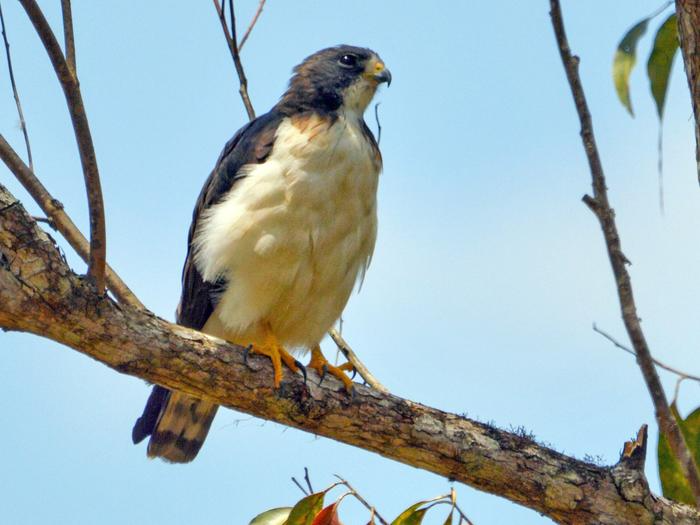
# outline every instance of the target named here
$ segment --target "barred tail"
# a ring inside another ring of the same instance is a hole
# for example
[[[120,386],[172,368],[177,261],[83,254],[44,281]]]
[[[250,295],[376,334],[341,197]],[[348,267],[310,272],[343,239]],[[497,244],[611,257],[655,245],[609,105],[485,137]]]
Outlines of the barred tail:
[[[185,463],[192,461],[196,456],[204,442],[219,405],[158,386],[154,386],[142,416],[136,421],[132,433],[132,441],[137,444],[150,434],[147,452],[149,457],[160,457],[168,462]]]

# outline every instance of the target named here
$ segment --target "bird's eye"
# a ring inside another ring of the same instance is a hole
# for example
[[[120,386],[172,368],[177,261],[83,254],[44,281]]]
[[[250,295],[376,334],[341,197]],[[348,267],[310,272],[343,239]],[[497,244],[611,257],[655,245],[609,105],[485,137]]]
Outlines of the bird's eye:
[[[353,67],[357,64],[357,60],[358,58],[356,55],[352,54],[345,54],[340,57],[339,62],[341,66],[346,67]]]

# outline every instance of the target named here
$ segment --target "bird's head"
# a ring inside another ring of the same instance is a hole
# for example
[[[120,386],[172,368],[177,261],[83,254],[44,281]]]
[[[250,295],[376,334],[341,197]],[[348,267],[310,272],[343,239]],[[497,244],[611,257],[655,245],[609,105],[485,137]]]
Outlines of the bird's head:
[[[306,58],[303,62],[294,68],[294,73],[289,85],[278,106],[283,110],[294,112],[310,110],[325,113],[331,113],[342,109],[362,115],[380,84],[386,82],[388,86],[391,81],[391,74],[377,54],[369,49],[345,45],[340,45],[319,51]]]

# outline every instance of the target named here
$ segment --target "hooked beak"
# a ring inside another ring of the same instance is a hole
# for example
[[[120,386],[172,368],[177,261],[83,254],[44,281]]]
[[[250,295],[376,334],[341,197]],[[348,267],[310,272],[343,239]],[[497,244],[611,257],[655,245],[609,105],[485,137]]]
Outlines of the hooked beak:
[[[374,80],[378,82],[376,83],[381,83],[386,82],[388,87],[389,86],[390,86],[392,80],[392,76],[390,71],[388,69],[384,69],[378,73],[374,75]]]

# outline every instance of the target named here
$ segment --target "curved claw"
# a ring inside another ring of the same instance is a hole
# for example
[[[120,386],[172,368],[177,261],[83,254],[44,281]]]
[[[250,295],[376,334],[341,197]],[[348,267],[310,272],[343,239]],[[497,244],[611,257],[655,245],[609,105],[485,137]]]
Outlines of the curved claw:
[[[306,386],[307,380],[307,374],[306,367],[301,363],[297,360],[296,361],[295,359],[294,364],[298,367],[302,374],[304,379],[304,383]]]
[[[357,369],[353,367],[352,372],[351,380],[354,380],[357,374]]]
[[[322,367],[322,371],[319,382],[319,386],[322,384],[324,379],[325,379],[326,375],[328,372],[328,365],[326,364],[325,363]]]

